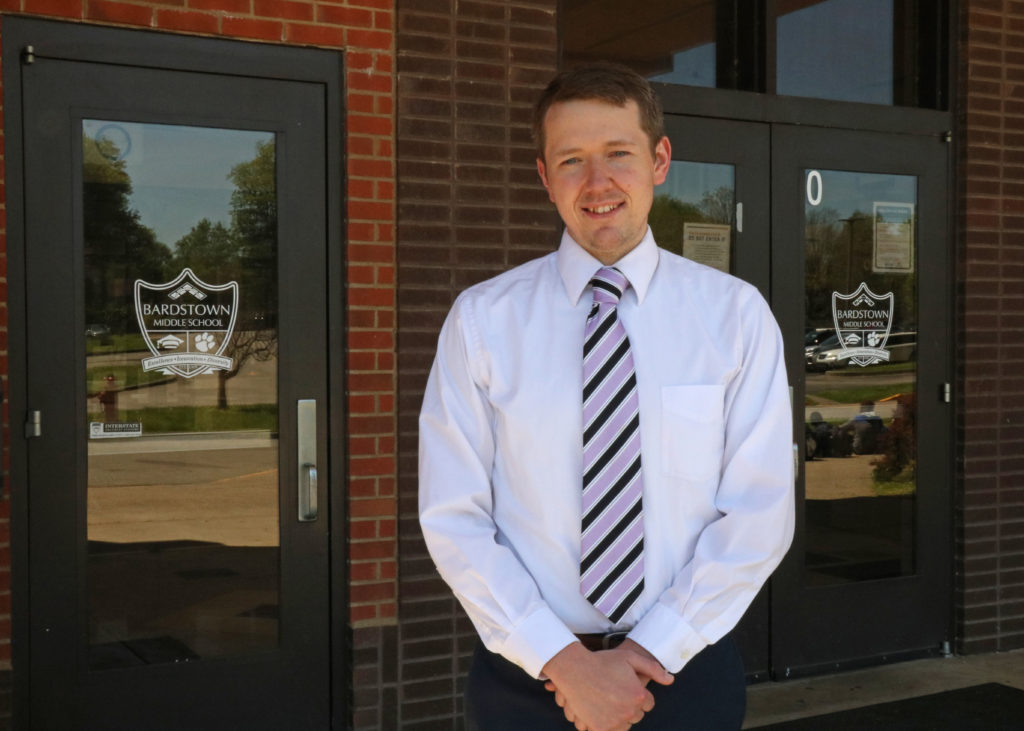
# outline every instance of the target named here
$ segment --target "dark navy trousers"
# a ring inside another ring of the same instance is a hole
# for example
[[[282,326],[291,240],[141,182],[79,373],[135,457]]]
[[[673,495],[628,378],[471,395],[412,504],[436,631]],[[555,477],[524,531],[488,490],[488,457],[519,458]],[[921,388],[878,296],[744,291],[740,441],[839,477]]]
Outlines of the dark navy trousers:
[[[744,667],[735,644],[729,636],[704,649],[679,672],[670,687],[652,683],[647,686],[655,698],[655,706],[633,729],[641,731],[735,731],[741,728],[746,706],[746,693]],[[480,642],[476,649],[467,679],[465,695],[466,727],[467,731],[576,731],[544,685],[501,656],[490,652]]]

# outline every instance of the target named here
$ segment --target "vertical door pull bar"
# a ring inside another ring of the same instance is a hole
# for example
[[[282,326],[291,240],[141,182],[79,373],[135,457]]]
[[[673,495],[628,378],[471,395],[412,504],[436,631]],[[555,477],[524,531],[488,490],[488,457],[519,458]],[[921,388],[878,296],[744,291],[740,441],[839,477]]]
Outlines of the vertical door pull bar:
[[[303,522],[315,521],[318,516],[317,491],[318,478],[317,469],[317,432],[316,399],[300,399],[297,403],[297,425],[298,503],[298,521]]]

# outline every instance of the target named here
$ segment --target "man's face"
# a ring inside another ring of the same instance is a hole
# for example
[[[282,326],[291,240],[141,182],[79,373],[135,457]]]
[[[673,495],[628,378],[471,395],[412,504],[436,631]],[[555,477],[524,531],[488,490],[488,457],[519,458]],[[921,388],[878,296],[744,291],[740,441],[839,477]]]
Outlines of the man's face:
[[[612,264],[634,248],[645,234],[655,186],[665,181],[671,157],[670,145],[666,136],[660,139],[652,152],[649,139],[641,127],[638,106],[631,100],[621,107],[598,100],[573,100],[552,105],[544,118],[544,157],[537,160],[539,174],[569,233],[585,250],[606,265]]]

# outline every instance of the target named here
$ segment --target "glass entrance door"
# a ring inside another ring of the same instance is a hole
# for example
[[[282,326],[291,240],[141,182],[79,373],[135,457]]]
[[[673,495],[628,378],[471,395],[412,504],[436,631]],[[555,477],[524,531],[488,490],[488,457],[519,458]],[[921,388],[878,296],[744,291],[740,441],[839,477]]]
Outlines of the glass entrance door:
[[[39,54],[23,71],[28,343],[29,472],[31,569],[31,727],[40,729],[327,728],[330,722],[327,490],[327,314],[324,91],[315,84],[57,60]]]
[[[797,533],[789,555],[736,631],[750,677],[783,677],[883,658],[937,651],[945,638],[949,615],[951,408],[943,398],[950,377],[946,232],[946,147],[935,139],[669,116],[666,127],[674,148],[670,177],[657,192],[650,222],[659,245],[751,281],[771,302],[786,342],[800,468],[796,485]]]
[[[777,675],[786,676],[888,658],[939,652],[947,633],[950,608],[951,517],[951,407],[946,397],[950,371],[946,197],[946,146],[937,139],[776,126],[773,131],[773,299],[785,336],[802,460],[797,493],[798,530],[794,546],[772,583],[773,664]]]

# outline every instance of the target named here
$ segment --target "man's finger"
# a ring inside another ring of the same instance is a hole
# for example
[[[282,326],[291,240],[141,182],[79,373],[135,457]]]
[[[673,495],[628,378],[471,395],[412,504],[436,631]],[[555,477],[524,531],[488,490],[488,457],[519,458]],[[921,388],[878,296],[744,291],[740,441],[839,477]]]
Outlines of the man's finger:
[[[630,664],[642,680],[648,680],[664,685],[670,685],[674,680],[674,676],[662,667],[660,663],[655,660],[645,657],[636,653],[630,653],[629,660]]]

